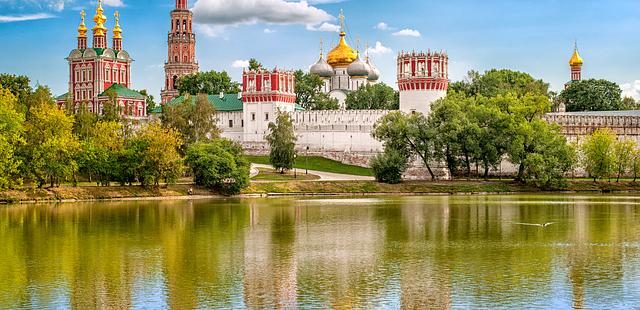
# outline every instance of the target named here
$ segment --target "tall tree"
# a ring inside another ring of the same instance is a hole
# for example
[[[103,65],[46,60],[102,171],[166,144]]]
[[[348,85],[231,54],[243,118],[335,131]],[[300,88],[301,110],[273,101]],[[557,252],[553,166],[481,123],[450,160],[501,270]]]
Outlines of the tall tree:
[[[16,149],[23,141],[23,125],[25,118],[24,114],[18,111],[18,106],[17,99],[10,90],[3,88],[0,84],[0,189],[4,189],[14,187],[21,184],[22,180],[19,176],[19,167],[21,162],[16,155]]]
[[[197,143],[190,146],[187,151],[187,155],[185,161],[193,173],[195,184],[206,187],[227,195],[239,194],[241,190],[249,185],[249,179],[250,163],[245,157],[241,146],[234,142],[224,139],[217,139],[207,143]]]
[[[178,80],[178,88],[177,88],[181,95],[189,94],[195,96],[199,94],[203,94],[216,95],[220,93],[239,93],[241,90],[241,85],[238,83],[233,81],[226,71],[221,72],[213,71],[202,72],[182,77]]]
[[[559,100],[562,100],[565,104],[568,112],[581,111],[614,111],[626,109],[622,99],[622,91],[616,83],[604,80],[589,79],[570,83],[568,88],[562,91],[559,96]]]
[[[383,83],[378,84],[361,86],[358,90],[348,93],[346,101],[346,108],[349,110],[399,110],[399,93],[392,88]]]
[[[617,176],[617,182],[619,182],[620,178],[628,173],[633,167],[633,163],[637,147],[637,143],[635,141],[628,139],[623,139],[615,142],[614,145],[613,155],[614,157],[614,169]]]
[[[135,150],[134,156],[140,159],[138,164],[132,166],[136,167],[136,174],[140,182],[144,185],[154,184],[157,186],[162,181],[169,183],[175,182],[182,172],[182,158],[178,150],[182,143],[179,132],[171,128],[166,128],[157,123],[150,123],[139,130],[131,140],[129,147]]]
[[[262,64],[255,59],[256,58],[251,58],[249,61],[249,70],[257,71],[263,69],[263,68]]]
[[[174,105],[165,105],[161,119],[164,126],[173,128],[181,134],[183,142],[187,145],[199,142],[205,142],[219,137],[220,131],[216,124],[216,112],[215,108],[206,95],[200,94],[195,99],[190,96],[186,96],[182,102]]]
[[[296,85],[295,89],[296,95],[296,103],[300,104],[305,110],[334,110],[339,109],[339,103],[337,99],[332,98],[327,94],[323,93],[322,90],[324,83],[322,79],[317,75],[312,73],[306,73],[302,70],[298,70],[294,73],[296,81]]]
[[[270,132],[266,139],[270,146],[270,163],[275,169],[283,173],[293,168],[296,156],[295,146],[297,139],[294,130],[294,126],[289,114],[285,112],[279,112],[275,123],[271,122],[268,126]]]
[[[614,132],[607,128],[603,128],[597,130],[587,137],[581,148],[583,158],[582,159],[582,164],[589,176],[593,178],[594,182],[598,179],[608,177],[612,175],[614,168],[615,159],[613,149],[616,140],[616,136]]]
[[[122,128],[122,124],[112,121],[99,121],[94,126],[87,137],[82,143],[82,151],[78,157],[79,171],[96,179],[99,185],[107,186],[113,181],[118,180],[118,163],[120,155],[123,150],[125,141]]]
[[[466,79],[463,81],[452,83],[449,88],[449,91],[454,91],[464,93],[468,96],[475,96],[479,95],[491,98],[500,95],[506,95],[510,93],[518,96],[522,96],[526,94],[549,96],[549,85],[541,80],[537,80],[530,75],[526,73],[504,69],[493,69],[481,74],[476,71],[470,71]]]

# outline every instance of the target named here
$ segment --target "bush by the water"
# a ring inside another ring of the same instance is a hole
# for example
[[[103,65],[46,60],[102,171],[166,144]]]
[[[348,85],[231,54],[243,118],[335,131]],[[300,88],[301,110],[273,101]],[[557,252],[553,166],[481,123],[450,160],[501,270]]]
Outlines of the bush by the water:
[[[402,182],[402,177],[408,166],[408,160],[406,156],[400,152],[393,149],[387,148],[385,152],[374,157],[371,164],[376,180],[379,182],[391,184],[396,184]]]
[[[215,190],[226,195],[232,195],[240,193],[240,191],[248,186],[249,180],[250,164],[244,155],[241,146],[234,142],[224,139],[218,139],[208,143],[196,143],[188,148],[185,161],[193,173],[195,184]]]

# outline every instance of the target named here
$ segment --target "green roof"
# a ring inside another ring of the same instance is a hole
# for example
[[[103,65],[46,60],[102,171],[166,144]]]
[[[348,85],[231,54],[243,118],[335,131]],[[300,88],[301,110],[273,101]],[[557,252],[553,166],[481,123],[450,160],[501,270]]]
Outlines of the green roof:
[[[103,92],[100,96],[107,96],[108,92],[113,91],[116,93],[117,97],[122,97],[140,99],[146,99],[146,97],[138,92],[127,88],[119,84],[113,84]]]
[[[102,48],[93,48],[93,49],[96,53],[99,56],[103,54],[106,49]]]
[[[241,99],[238,99],[238,94],[225,94],[222,98],[218,95],[208,95],[207,97],[209,102],[214,105],[216,111],[223,112],[238,112],[243,111],[243,103]],[[181,96],[172,100],[167,104],[170,106],[177,105],[183,103],[185,99],[185,96]],[[162,113],[162,106],[158,106],[149,112],[153,113]],[[195,104],[196,96],[190,96],[191,105]],[[296,104],[296,110],[300,111],[304,109],[300,106]]]
[[[68,93],[66,93],[57,97],[56,96],[56,100],[66,100],[68,96]]]

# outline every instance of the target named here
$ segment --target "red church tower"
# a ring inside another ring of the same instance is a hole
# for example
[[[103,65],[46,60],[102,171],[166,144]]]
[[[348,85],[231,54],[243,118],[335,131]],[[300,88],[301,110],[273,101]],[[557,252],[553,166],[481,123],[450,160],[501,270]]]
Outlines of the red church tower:
[[[196,59],[195,52],[195,47],[196,41],[192,26],[193,13],[187,7],[187,0],[176,0],[176,8],[171,13],[171,30],[168,35],[168,59],[165,65],[165,86],[161,93],[162,103],[166,103],[179,96],[177,89],[177,82],[179,78],[183,76],[197,73],[199,69]]]
[[[115,25],[113,31],[112,49],[107,47],[107,34],[108,30],[105,25],[107,21],[102,4],[102,0],[99,0],[93,20],[96,25],[92,28],[93,34],[92,47],[88,47],[87,28],[85,24],[85,11],[81,12],[82,21],[78,29],[77,48],[71,51],[67,59],[69,66],[69,92],[57,98],[58,105],[62,107],[67,104],[72,104],[75,110],[84,107],[89,111],[96,114],[102,114],[104,104],[114,100],[123,116],[134,118],[139,117],[146,117],[146,97],[137,92],[129,89],[131,80],[131,67],[133,60],[123,48],[122,41],[122,30],[119,24],[119,13],[115,12]]]

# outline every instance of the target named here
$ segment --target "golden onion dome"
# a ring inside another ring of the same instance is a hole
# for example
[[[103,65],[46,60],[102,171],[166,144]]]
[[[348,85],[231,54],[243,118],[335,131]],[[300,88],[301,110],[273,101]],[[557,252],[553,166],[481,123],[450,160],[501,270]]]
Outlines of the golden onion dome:
[[[104,25],[104,24],[107,20],[106,16],[102,13],[104,13],[104,9],[102,7],[102,0],[98,0],[98,6],[96,9],[96,14],[93,19],[96,24],[93,28],[94,36],[104,36],[108,30]]]
[[[574,52],[569,62],[570,66],[582,66],[583,64],[583,60],[579,54],[577,49],[578,48],[574,49]]]
[[[113,38],[120,39],[122,38],[121,33],[122,35],[122,30],[119,24],[119,19],[120,15],[119,12],[116,11],[114,15],[115,17],[115,26],[113,30]]]
[[[88,30],[85,24],[85,19],[86,13],[83,9],[80,14],[82,19],[81,23],[78,28],[78,37],[82,38],[86,38],[87,36],[87,32]]]
[[[338,44],[327,56],[327,62],[333,67],[347,67],[357,59],[358,53],[354,50],[347,44],[345,39],[346,35],[344,31],[340,33],[340,40]]]

